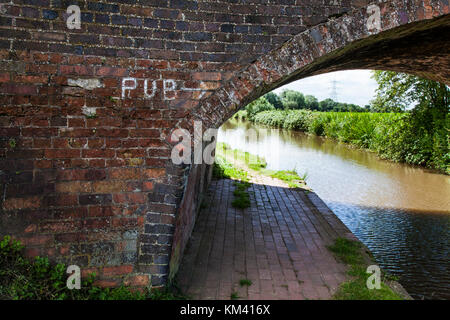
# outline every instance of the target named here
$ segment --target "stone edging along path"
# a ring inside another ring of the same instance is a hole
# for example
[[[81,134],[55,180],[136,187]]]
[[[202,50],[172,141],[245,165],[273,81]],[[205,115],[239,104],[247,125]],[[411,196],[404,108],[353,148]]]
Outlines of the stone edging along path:
[[[333,244],[336,238],[357,239],[351,232],[315,193],[306,188],[289,188],[285,182],[259,173],[236,161],[232,164],[248,172],[250,208],[236,209],[231,205],[236,181],[229,179],[213,180],[208,191],[207,200],[199,214],[177,278],[178,285],[184,294],[194,299],[243,299],[264,300],[287,299],[299,300],[312,299],[332,299],[340,284],[351,279],[347,273],[349,266],[339,261],[327,247]],[[406,299],[411,298],[399,284],[395,283],[391,288]],[[364,246],[363,250],[369,252]]]

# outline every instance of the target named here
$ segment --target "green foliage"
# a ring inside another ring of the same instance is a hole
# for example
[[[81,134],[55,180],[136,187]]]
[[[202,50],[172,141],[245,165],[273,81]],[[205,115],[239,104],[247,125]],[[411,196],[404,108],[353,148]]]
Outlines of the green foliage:
[[[216,147],[216,154],[220,157],[224,157],[232,160],[233,161],[239,161],[243,164],[252,169],[256,171],[259,171],[267,166],[265,159],[255,155],[236,149],[232,149],[229,145],[225,143],[219,142]]]
[[[240,183],[242,182],[237,182],[239,183],[235,183],[236,188],[233,193],[233,194],[235,198],[232,202],[232,206],[236,208],[243,209],[250,207],[251,204],[249,195],[247,191],[248,187],[249,188],[250,184],[246,182]]]
[[[233,119],[242,120],[246,120],[248,118],[247,111],[245,110],[239,110],[238,112],[234,114]]]
[[[331,99],[326,99],[319,102],[317,98],[311,95],[304,96],[303,93],[292,90],[285,90],[279,95],[273,92],[268,93],[262,97],[254,101],[245,107],[245,114],[240,111],[233,117],[240,119],[247,119],[252,120],[258,113],[269,110],[303,110],[327,112],[331,111],[336,112],[362,112],[369,111],[369,109],[360,107],[359,105],[336,102]]]
[[[295,170],[281,170],[283,171],[270,172],[269,175],[274,178],[281,180],[287,183],[290,188],[294,188],[301,187],[304,182],[305,179],[300,177]],[[304,177],[306,178],[306,174]]]
[[[285,118],[283,126],[283,128],[294,130],[304,131],[308,131],[310,123],[312,122],[314,115],[315,114],[311,112],[306,110],[299,110],[295,111],[291,110],[292,111],[287,111],[285,114]]]
[[[241,169],[234,166],[230,163],[222,156],[216,154],[213,170],[213,177],[216,179],[225,179],[223,178],[234,179],[244,181],[248,181],[248,173]]]
[[[66,266],[63,264],[52,265],[47,258],[41,257],[37,257],[31,261],[23,256],[23,247],[20,243],[9,236],[5,236],[0,242],[0,300],[144,300],[148,299],[175,298],[181,299],[182,295],[176,295],[167,289],[160,291],[145,292],[133,291],[126,287],[110,288],[102,288],[94,286],[95,274],[91,274],[88,278],[82,281],[80,290],[73,289],[73,290],[68,289],[66,285],[67,281]]]
[[[258,113],[253,119],[253,122],[258,123],[277,128],[284,128],[284,125],[285,119],[288,113],[288,111],[280,111],[276,110],[278,111],[271,111]]]
[[[260,112],[264,111],[273,110],[275,109],[273,105],[268,102],[264,97],[262,97],[252,102],[245,107],[245,109],[247,112],[247,116],[249,120],[252,120],[255,115]]]
[[[350,280],[341,284],[333,299],[342,300],[402,300],[402,298],[384,283],[381,283],[381,289],[368,289],[366,283],[370,274],[366,273],[367,267],[368,265],[367,258],[365,259],[362,252],[362,246],[360,242],[350,240],[343,238],[337,238],[334,244],[327,248],[334,253],[341,261],[349,265],[350,269],[348,273],[353,278]]]
[[[406,113],[353,113],[331,112],[324,113],[301,110],[279,111],[268,111],[259,113],[254,117],[253,122],[274,127],[298,130],[335,139],[339,141],[377,152],[380,157],[394,161],[423,166],[450,173],[450,156],[448,146],[448,131],[450,120],[448,113],[444,114],[437,109],[416,107],[412,112]]]
[[[292,90],[284,90],[281,94],[281,99],[285,110],[286,109],[303,109],[306,107],[305,98],[303,94],[299,92]]]
[[[236,300],[240,298],[237,292],[232,292],[230,296],[231,301],[232,300]]]
[[[9,143],[10,148],[12,149],[16,148],[17,144],[16,140],[12,138],[11,138],[8,143]]]
[[[338,256],[344,263],[349,264],[361,264],[364,262],[363,258],[361,254],[361,243],[343,238],[337,238],[334,244],[328,247],[328,249]]]
[[[373,78],[378,82],[377,96],[371,107],[373,111],[384,112],[400,109],[404,110],[411,106],[415,106],[408,116],[404,117],[397,127],[381,129],[379,134],[387,134],[391,137],[385,144],[379,143],[376,148],[383,157],[397,159],[408,163],[430,167],[449,173],[449,157],[448,138],[449,118],[448,114],[450,102],[450,89],[445,84],[406,74],[386,71],[374,71]]]
[[[374,71],[373,78],[378,82],[377,94],[376,98],[371,102],[371,111],[376,112],[397,112],[408,109],[412,106],[418,106],[422,109],[430,108],[437,109],[442,114],[448,113],[448,109],[450,102],[450,90],[445,84],[434,81],[421,78],[416,76],[388,71]]]
[[[281,99],[277,94],[273,92],[270,92],[265,95],[264,96],[269,103],[273,105],[275,109],[279,109],[277,110],[283,109],[283,104]]]
[[[372,101],[370,106],[363,108],[354,104],[341,103],[328,99],[318,102],[315,97],[292,90],[284,90],[280,96],[272,92],[246,106],[245,114],[241,113],[237,117],[273,127],[297,130],[330,137],[335,139],[377,152],[382,158],[436,169],[442,172],[450,173],[450,156],[448,144],[448,134],[449,122],[448,111],[450,103],[450,89],[444,84],[401,73],[382,71],[375,71],[373,77],[378,82],[377,97]],[[404,113],[408,108],[415,105],[414,109],[410,112]]]
[[[216,148],[216,162],[213,169],[213,176],[218,179],[225,178],[230,178],[246,182],[249,180],[246,171],[234,166],[226,160],[228,159],[234,163],[237,161],[244,166],[258,172],[263,175],[278,179],[287,183],[290,188],[298,188],[306,186],[305,181],[307,175],[300,177],[295,170],[275,171],[267,169],[266,170],[267,164],[264,158],[237,149],[233,149],[227,144],[219,141]],[[243,198],[236,201],[236,205],[246,207],[247,200]],[[237,196],[236,191],[235,192],[235,196]]]
[[[317,98],[311,95],[306,95],[305,98],[305,105],[306,109],[313,111],[319,110],[319,103]]]
[[[241,279],[239,282],[239,283],[241,287],[246,286],[250,286],[252,285],[252,281],[248,279]]]

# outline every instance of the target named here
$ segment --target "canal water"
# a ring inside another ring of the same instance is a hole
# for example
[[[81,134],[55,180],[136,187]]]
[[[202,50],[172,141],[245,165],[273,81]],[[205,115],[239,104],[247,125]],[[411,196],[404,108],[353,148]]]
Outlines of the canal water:
[[[398,277],[400,282],[414,299],[450,299],[450,176],[434,173],[424,169],[382,160],[373,153],[352,148],[333,140],[289,130],[272,129],[237,120],[229,120],[219,130],[218,141],[227,143],[232,147],[265,157],[268,169],[276,170],[296,170],[300,176],[306,175],[306,182],[360,240],[368,246],[380,266],[391,274]]]

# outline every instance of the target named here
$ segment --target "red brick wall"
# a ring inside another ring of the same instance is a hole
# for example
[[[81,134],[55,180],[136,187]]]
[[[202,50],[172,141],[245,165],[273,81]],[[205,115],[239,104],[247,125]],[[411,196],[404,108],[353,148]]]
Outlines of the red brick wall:
[[[198,205],[208,179],[208,166],[175,166],[169,158],[175,142],[169,139],[174,128],[192,129],[192,120],[203,120],[205,127],[216,127],[246,102],[295,77],[301,77],[295,68],[303,70],[302,76],[336,68],[380,66],[381,55],[357,59],[348,53],[339,63],[318,58],[365,37],[367,33],[350,26],[366,21],[365,11],[369,1],[360,0],[210,1],[154,0],[120,1],[15,0],[0,4],[0,234],[11,234],[26,243],[28,255],[47,255],[54,260],[82,266],[87,271],[97,270],[103,285],[129,284],[143,286],[164,284],[169,273],[169,260],[172,255],[171,270],[175,272],[194,222]],[[448,15],[448,1],[388,1],[381,4],[385,30],[404,24]],[[331,44],[327,42],[326,30],[312,28],[322,22],[332,27],[347,26],[352,39],[332,38]],[[77,3],[82,11],[81,30],[68,29],[66,8]],[[436,55],[432,60],[441,64],[435,75],[448,80],[448,56]],[[400,70],[405,61],[389,59],[394,62],[390,68]],[[419,71],[425,72],[430,64],[424,58]],[[124,91],[123,84],[137,88]],[[449,48],[440,43],[440,51]],[[396,48],[404,53],[406,48]]]

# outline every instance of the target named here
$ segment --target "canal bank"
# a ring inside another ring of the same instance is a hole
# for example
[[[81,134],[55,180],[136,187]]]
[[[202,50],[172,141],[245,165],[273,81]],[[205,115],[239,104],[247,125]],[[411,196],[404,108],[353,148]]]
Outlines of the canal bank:
[[[450,199],[450,176],[436,173],[425,169],[380,159],[376,154],[353,148],[332,139],[310,135],[291,130],[273,129],[243,121],[229,121],[221,127],[217,141],[229,144],[233,148],[243,150],[265,159],[269,170],[295,170],[302,176],[306,174],[307,183],[314,191],[351,231],[370,249],[379,265],[385,270],[396,277],[414,299],[450,299]]]
[[[244,183],[231,179],[213,179],[199,214],[176,281],[183,293],[194,299],[291,299],[298,300],[343,298],[343,294],[337,295],[343,283],[351,283],[355,278],[353,266],[343,262],[340,257],[330,250],[336,243],[337,239],[347,239],[354,243],[360,243],[357,239],[316,194],[303,184],[299,176],[295,179],[273,178],[274,174],[252,169],[242,163],[242,157],[222,157],[227,162],[234,159],[232,171],[240,171],[234,174],[244,181],[245,188],[240,188]],[[385,299],[410,298],[401,286],[393,280],[388,282],[397,294],[391,294],[384,284],[379,296]],[[366,265],[374,264],[367,252],[369,251],[362,245],[358,247]],[[236,199],[242,196],[241,192],[247,192],[249,203],[241,207],[235,204]],[[260,167],[261,162],[256,159],[253,168]],[[370,298],[376,299],[377,295],[369,294]]]

